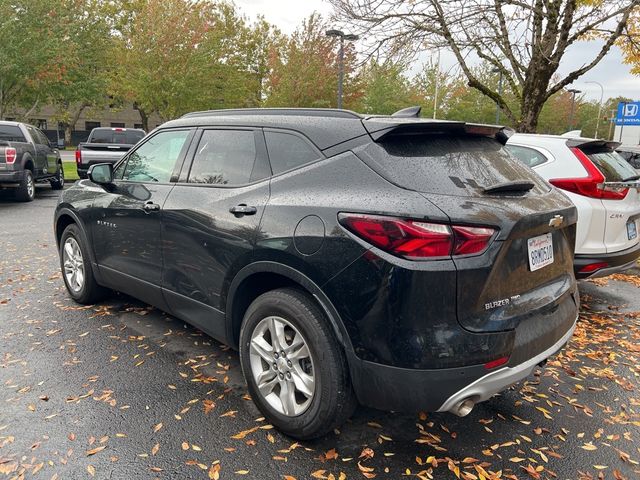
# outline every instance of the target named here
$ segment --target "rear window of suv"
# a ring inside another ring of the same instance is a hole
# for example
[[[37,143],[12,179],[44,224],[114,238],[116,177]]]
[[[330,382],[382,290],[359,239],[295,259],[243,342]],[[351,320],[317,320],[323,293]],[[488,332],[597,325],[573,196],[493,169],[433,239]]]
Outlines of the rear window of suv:
[[[91,135],[90,143],[98,143],[119,144],[134,145],[146,135],[142,131],[128,130],[120,131],[108,129],[100,130],[94,130]]]
[[[600,171],[605,177],[605,181],[610,182],[620,182],[637,176],[638,174],[634,168],[618,153],[607,149],[608,150],[597,150],[593,151],[585,150],[583,152]]]
[[[502,183],[525,180],[534,183],[539,193],[548,191],[549,187],[534,172],[514,158],[503,145],[493,138],[481,136],[451,134],[447,135],[400,135],[389,138],[379,143],[370,144],[360,155],[364,161],[386,179],[400,187],[421,192],[463,196],[477,196],[483,189]]]
[[[23,142],[27,142],[19,127],[12,125],[0,125],[0,141]]]

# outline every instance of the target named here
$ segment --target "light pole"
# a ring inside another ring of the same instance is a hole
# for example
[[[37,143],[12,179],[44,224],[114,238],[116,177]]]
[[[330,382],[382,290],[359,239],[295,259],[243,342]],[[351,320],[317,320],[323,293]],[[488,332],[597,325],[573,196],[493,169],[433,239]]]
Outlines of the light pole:
[[[325,34],[330,37],[335,37],[339,38],[339,46],[338,63],[339,68],[337,102],[337,108],[341,109],[342,107],[343,86],[344,74],[344,41],[355,41],[360,38],[354,34],[346,34],[340,30],[332,29],[326,31]]]
[[[439,89],[439,79],[440,57],[440,50],[438,47],[437,52],[438,56],[437,59],[436,70],[434,79],[435,79],[434,105],[433,114],[433,119],[436,119],[437,113],[437,109]]]
[[[572,100],[570,113],[569,122],[569,130],[570,132],[573,128],[573,118],[574,114],[575,98],[576,94],[582,93],[580,92],[582,91],[575,89],[569,89],[568,92],[572,93]]]
[[[503,75],[502,69],[498,68],[495,68],[491,70],[494,73],[499,73],[498,92],[499,96],[502,97]],[[496,125],[499,125],[500,121],[500,105],[496,100]]]
[[[597,120],[596,124],[594,137],[597,139],[598,137],[598,129],[601,117],[602,111],[602,105],[604,93],[604,88],[602,84],[596,81],[587,81],[584,83],[589,83],[598,85],[599,86],[601,90],[601,94],[599,103],[599,107]]]

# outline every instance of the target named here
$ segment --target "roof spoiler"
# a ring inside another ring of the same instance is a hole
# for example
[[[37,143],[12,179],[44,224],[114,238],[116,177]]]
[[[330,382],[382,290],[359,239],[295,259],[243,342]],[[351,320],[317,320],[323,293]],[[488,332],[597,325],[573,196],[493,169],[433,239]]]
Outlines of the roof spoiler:
[[[569,139],[566,143],[569,148],[577,148],[581,149],[596,148],[608,148],[612,150],[616,150],[621,144],[620,142],[601,140],[583,139]]]
[[[363,120],[364,125],[374,141],[380,142],[391,137],[405,135],[434,134],[449,134],[453,133],[485,136],[494,138],[502,144],[506,144],[507,140],[514,134],[514,131],[508,127],[452,121],[447,121],[420,119],[416,119],[404,117],[392,117],[368,117]]]

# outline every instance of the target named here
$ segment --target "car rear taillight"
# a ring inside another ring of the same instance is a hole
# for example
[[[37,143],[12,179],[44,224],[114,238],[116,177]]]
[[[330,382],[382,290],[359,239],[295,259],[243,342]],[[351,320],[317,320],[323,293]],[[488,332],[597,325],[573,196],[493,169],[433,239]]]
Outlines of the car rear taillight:
[[[496,368],[505,364],[508,362],[510,357],[507,356],[491,361],[484,364],[485,369],[489,370],[492,369]]]
[[[13,164],[15,161],[17,156],[17,152],[15,148],[11,147],[7,147],[6,149],[5,147],[5,155],[6,163],[9,164]]]
[[[596,273],[595,272],[604,268],[608,268],[609,266],[610,265],[606,262],[597,262],[595,263],[587,264],[579,270],[579,273],[586,274]]]
[[[75,153],[75,160],[78,165],[81,164],[82,160],[82,155],[80,150],[76,150]]]
[[[351,232],[371,244],[389,253],[408,259],[420,259],[458,255],[478,254],[486,250],[495,232],[494,228],[451,225],[401,219],[390,217],[370,215],[340,213],[339,218],[340,223]]]
[[[625,198],[629,188],[609,187],[605,185],[605,178],[602,173],[580,149],[576,148],[569,148],[587,171],[587,176],[576,178],[561,178],[548,180],[551,184],[561,189],[584,196],[592,198],[615,200],[621,200]]]

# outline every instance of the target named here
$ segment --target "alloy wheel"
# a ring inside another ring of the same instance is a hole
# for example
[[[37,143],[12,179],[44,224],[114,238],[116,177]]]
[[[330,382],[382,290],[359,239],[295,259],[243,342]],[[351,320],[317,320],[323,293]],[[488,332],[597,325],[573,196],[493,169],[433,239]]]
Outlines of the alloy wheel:
[[[291,417],[300,415],[308,409],[314,397],[316,384],[314,361],[306,340],[299,331],[289,322],[283,318],[275,316],[270,316],[261,320],[254,329],[251,336],[249,351],[251,371],[259,392],[272,408],[281,414]]]
[[[84,286],[85,276],[83,259],[81,250],[79,245],[75,238],[69,237],[64,241],[63,252],[63,261],[64,273],[67,284],[72,291],[76,293],[80,291]]]

